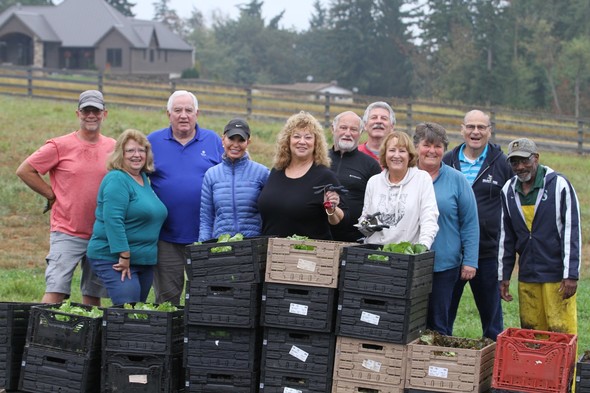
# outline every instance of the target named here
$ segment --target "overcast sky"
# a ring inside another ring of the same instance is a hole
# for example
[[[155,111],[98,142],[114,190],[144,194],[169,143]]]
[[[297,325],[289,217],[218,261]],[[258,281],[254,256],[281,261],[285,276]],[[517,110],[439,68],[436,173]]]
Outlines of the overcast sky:
[[[299,31],[307,29],[309,25],[309,20],[313,11],[313,5],[315,0],[264,0],[262,8],[263,19],[267,22],[285,9],[285,12],[281,21],[280,26],[284,28],[294,28]],[[207,25],[210,25],[212,13],[217,12],[227,16],[233,19],[237,18],[239,14],[238,5],[248,4],[251,0],[170,0],[168,4],[170,8],[175,10],[180,17],[190,17],[193,9],[195,8],[201,11],[205,18]],[[137,0],[135,5],[132,9],[138,19],[143,19],[152,20],[154,13],[153,0]],[[327,0],[322,0],[323,5],[327,3]]]

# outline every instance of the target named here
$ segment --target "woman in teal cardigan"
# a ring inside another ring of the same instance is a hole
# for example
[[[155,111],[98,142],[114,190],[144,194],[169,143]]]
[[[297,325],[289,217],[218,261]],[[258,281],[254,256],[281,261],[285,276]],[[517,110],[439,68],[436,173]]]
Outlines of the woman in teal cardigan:
[[[137,130],[129,129],[124,131],[118,139],[114,150],[107,163],[108,172],[101,183],[97,198],[96,219],[87,252],[89,262],[96,274],[103,282],[114,305],[135,302],[144,302],[147,298],[153,282],[153,269],[157,261],[157,243],[161,227],[167,215],[167,209],[152,190],[147,174],[154,170],[153,157],[150,144],[144,134]]]

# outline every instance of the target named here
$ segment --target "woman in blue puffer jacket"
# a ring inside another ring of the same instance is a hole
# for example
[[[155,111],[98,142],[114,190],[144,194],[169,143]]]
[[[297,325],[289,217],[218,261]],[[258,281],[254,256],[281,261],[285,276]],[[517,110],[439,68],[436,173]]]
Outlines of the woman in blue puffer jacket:
[[[250,143],[250,128],[246,121],[235,117],[225,126],[222,140],[225,152],[221,163],[209,169],[205,174],[202,186],[200,217],[199,242],[217,238],[223,234],[234,235],[239,232],[246,237],[255,237],[261,234],[262,221],[257,205],[257,200],[260,192],[266,183],[269,173],[268,168],[250,159],[246,149]]]

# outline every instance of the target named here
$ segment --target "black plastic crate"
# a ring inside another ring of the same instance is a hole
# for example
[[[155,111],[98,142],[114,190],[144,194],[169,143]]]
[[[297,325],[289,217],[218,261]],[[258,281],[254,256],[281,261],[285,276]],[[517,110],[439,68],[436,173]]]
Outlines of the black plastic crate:
[[[590,359],[586,359],[584,353],[582,353],[578,360],[576,367],[576,393],[583,393],[590,392]]]
[[[261,393],[283,393],[287,392],[306,393],[326,393],[331,391],[332,380],[332,376],[327,374],[310,374],[295,372],[290,370],[272,369],[262,369],[259,391]]]
[[[173,393],[182,391],[185,378],[182,362],[182,354],[168,355],[128,353],[109,351],[103,351],[102,364],[102,393],[124,392],[129,393]]]
[[[258,393],[258,380],[259,374],[255,372],[228,370],[222,370],[207,368],[199,368],[187,367],[186,372],[185,393]]]
[[[265,283],[263,287],[261,318],[261,325],[268,327],[275,327],[289,329],[297,329],[320,332],[332,332],[334,327],[336,299],[336,289],[332,288],[272,283]]]
[[[261,341],[261,329],[247,329],[191,325],[187,325],[185,338],[184,363],[185,367],[219,369],[227,371],[228,369],[253,372],[259,369],[260,365]]]
[[[16,390],[18,387],[21,364],[25,344],[30,312],[30,308],[38,303],[1,302],[0,305],[0,386],[8,390]]]
[[[257,237],[235,242],[218,243],[214,240],[198,245],[191,245],[187,246],[189,258],[187,262],[187,274],[191,282],[196,281],[210,283],[214,282],[233,283],[259,283],[263,281],[267,257],[268,237]],[[229,247],[228,251],[214,252],[218,247]]]
[[[402,299],[356,293],[347,291],[341,291],[338,303],[336,330],[336,334],[341,336],[370,339],[399,344],[406,344],[419,337],[421,331],[425,330],[426,324],[428,301],[428,295],[409,299]]]
[[[277,369],[290,370],[305,373],[315,374],[332,375],[334,362],[336,337],[330,333],[322,333],[297,330],[290,330],[274,328],[265,328],[262,351],[262,368],[267,369]]]
[[[68,314],[53,308],[58,308],[60,304],[49,304],[47,305],[40,305],[31,307],[27,336],[27,344],[33,346],[41,346],[54,349],[60,351],[67,351],[79,354],[87,354],[101,349],[101,343],[102,339],[101,335],[102,317],[94,318],[78,315]],[[87,310],[92,310],[91,306],[75,303],[71,305],[83,308]]]
[[[387,296],[407,299],[425,295],[431,293],[434,261],[434,251],[414,255],[410,255],[386,252],[377,250],[382,246],[372,244],[345,246],[341,261],[339,290],[350,291],[368,294],[377,294],[381,296]],[[370,259],[374,257],[381,258],[387,258],[387,261]]]
[[[258,326],[260,307],[261,284],[254,283],[248,284],[222,284],[190,283],[187,287],[185,297],[185,324],[248,328],[254,328]]]
[[[184,328],[184,310],[181,306],[177,306],[178,310],[169,312],[127,309],[122,306],[114,306],[106,309],[103,316],[102,339],[103,350],[111,350],[123,352],[133,352],[174,355],[183,351]]]
[[[19,390],[34,393],[47,393],[51,392],[68,393],[100,393],[101,368],[101,356],[100,351],[92,351],[86,356],[79,355],[71,352],[59,351],[45,347],[27,346],[24,352],[19,384]]]

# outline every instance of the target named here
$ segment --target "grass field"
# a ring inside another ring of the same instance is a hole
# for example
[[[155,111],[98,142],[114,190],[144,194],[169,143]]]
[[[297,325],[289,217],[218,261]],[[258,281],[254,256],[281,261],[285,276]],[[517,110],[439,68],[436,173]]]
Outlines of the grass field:
[[[15,171],[20,162],[51,137],[64,134],[78,128],[74,104],[44,100],[0,96],[0,168],[0,258],[0,301],[39,301],[44,291],[44,259],[47,253],[49,217],[42,214],[44,200],[29,189],[16,177]],[[576,188],[582,209],[582,223],[586,223],[590,217],[590,183],[586,180],[590,169],[590,160],[582,156],[541,152],[541,162],[565,174]],[[142,110],[111,106],[104,127],[104,134],[115,137],[128,128],[136,128],[146,133],[168,125],[164,110]],[[588,225],[584,225],[583,237],[585,253],[582,275],[578,288],[579,350],[590,350],[590,310],[586,305],[590,303],[590,282],[588,250],[590,235]],[[254,141],[250,146],[250,155],[257,161],[270,167],[276,135],[283,124],[250,121]],[[455,328],[455,335],[466,337],[479,337],[481,333],[477,312],[468,289],[466,289]],[[206,109],[199,118],[199,125],[219,131],[234,114],[228,113],[224,118],[207,115]],[[519,326],[517,300],[510,303],[503,303],[505,326]],[[72,297],[74,301],[80,301],[80,295],[75,282]],[[516,295],[516,286],[513,284],[511,292]]]

